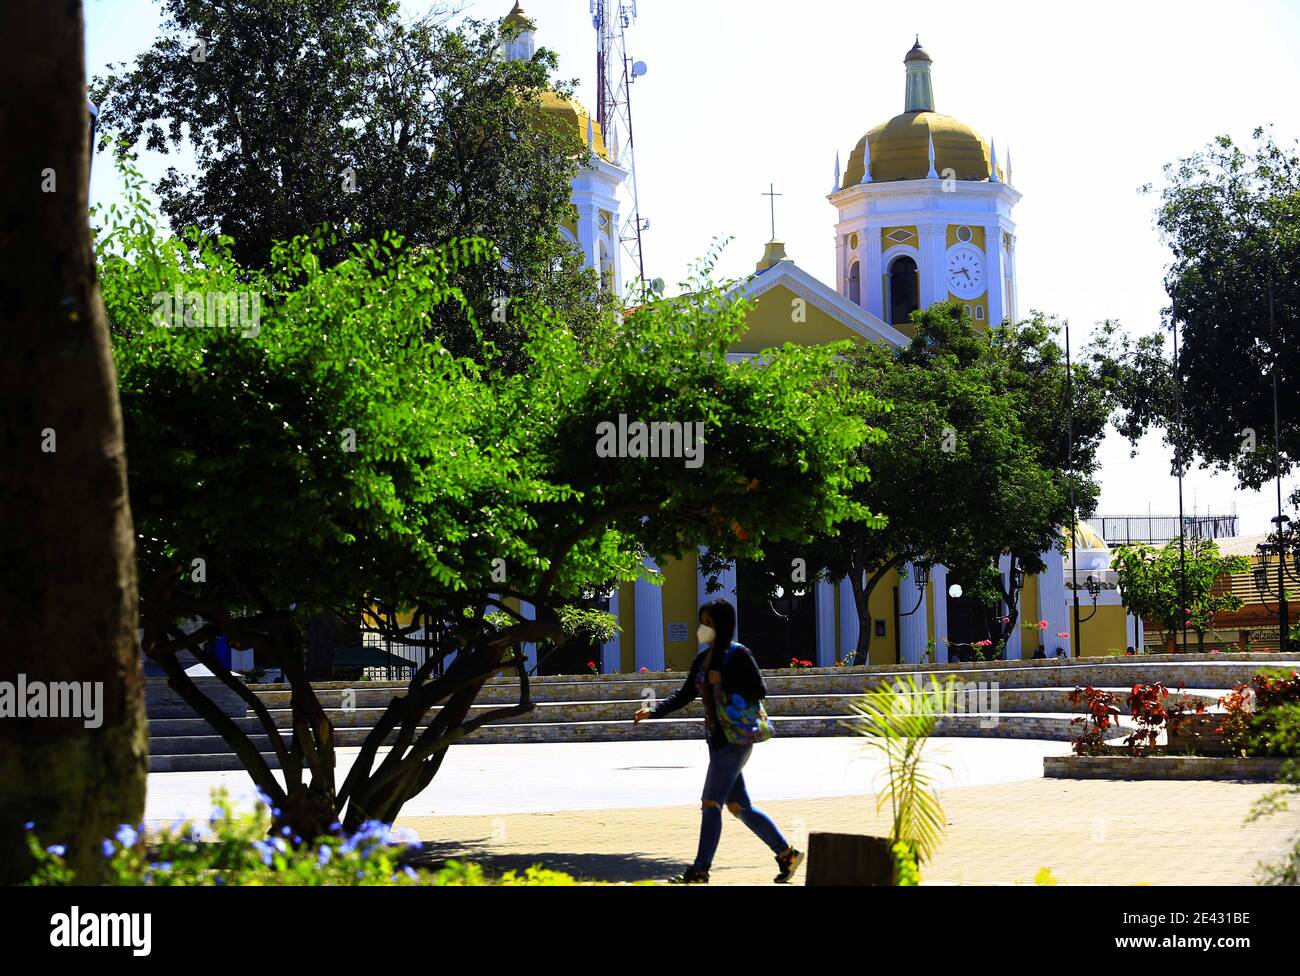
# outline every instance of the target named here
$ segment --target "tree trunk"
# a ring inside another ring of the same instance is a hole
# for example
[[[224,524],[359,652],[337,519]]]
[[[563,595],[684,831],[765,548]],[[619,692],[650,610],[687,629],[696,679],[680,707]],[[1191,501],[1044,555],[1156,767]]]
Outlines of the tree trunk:
[[[855,563],[851,569],[849,577],[859,624],[859,632],[855,649],[854,665],[870,665],[869,649],[872,638],[872,629],[873,621],[870,613],[869,602],[870,591],[863,586],[865,575],[864,568]]]
[[[147,775],[147,740],[141,665],[136,645],[137,601],[133,529],[128,501],[122,422],[105,318],[96,280],[88,226],[89,133],[81,4],[43,0],[11,0],[0,7],[0,26],[9,52],[0,67],[5,150],[0,156],[0,182],[10,196],[0,238],[6,265],[0,288],[0,328],[6,352],[0,361],[1,427],[13,439],[0,458],[0,618],[6,630],[0,646],[0,681],[75,682],[92,696],[79,717],[0,719],[0,881],[11,882],[29,874],[23,824],[32,820],[43,843],[67,845],[67,860],[82,880],[95,880],[102,859],[98,844],[121,824],[140,822]],[[96,689],[101,694],[98,725],[93,714]]]

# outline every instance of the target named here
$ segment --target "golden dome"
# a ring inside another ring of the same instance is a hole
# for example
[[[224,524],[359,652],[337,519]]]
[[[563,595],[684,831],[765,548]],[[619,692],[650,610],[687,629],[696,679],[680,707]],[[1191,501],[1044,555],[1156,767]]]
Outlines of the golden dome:
[[[573,99],[564,97],[549,89],[542,92],[540,96],[541,107],[545,115],[573,128],[584,146],[588,145],[588,123],[590,122],[592,140],[594,144],[594,150],[602,159],[609,160],[603,137],[601,126],[580,103]]]
[[[503,19],[502,23],[513,25],[518,27],[524,31],[536,31],[536,24],[526,13],[519,2],[516,2],[510,11]]]
[[[1100,535],[1089,523],[1081,521],[1077,523],[1074,541],[1075,546],[1080,549],[1103,550],[1108,550],[1109,546]],[[1061,527],[1060,532],[1061,536],[1069,547],[1071,533],[1067,527]]]
[[[869,151],[870,177],[873,182],[926,179],[931,171],[930,147],[933,142],[935,172],[942,178],[948,175],[963,181],[989,180],[992,153],[988,144],[971,128],[955,118],[935,112],[930,73],[932,58],[920,45],[919,39],[904,58],[906,81],[905,111],[868,131],[859,141],[850,156],[841,186],[848,187],[861,183],[864,175],[864,158]],[[998,179],[1004,178],[999,166]]]
[[[912,112],[901,114],[871,129],[857,144],[849,158],[842,186],[847,187],[861,182],[864,171],[863,159],[865,147],[869,146],[872,181],[880,182],[926,178],[930,168],[929,147],[932,137],[935,156],[934,168],[943,178],[945,169],[952,168],[957,180],[980,181],[989,179],[991,153],[988,144],[968,126],[955,118],[935,112]],[[998,167],[999,180],[1003,178],[1002,167]]]

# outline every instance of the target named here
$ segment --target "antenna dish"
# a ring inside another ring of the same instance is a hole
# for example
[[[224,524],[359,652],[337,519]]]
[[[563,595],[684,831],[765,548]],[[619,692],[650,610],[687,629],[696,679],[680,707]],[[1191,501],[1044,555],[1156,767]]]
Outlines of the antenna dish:
[[[636,78],[644,76],[648,70],[646,63],[638,60],[633,63],[632,68],[632,77]]]
[[[652,291],[658,292],[662,292],[665,286],[664,278],[660,277],[657,277],[650,282],[650,287]]]

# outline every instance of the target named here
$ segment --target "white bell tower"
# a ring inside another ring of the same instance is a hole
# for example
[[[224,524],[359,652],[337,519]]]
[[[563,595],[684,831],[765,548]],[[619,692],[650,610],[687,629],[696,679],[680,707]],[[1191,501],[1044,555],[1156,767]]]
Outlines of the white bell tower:
[[[837,209],[836,240],[837,291],[887,323],[907,329],[910,312],[950,298],[963,303],[976,323],[997,324],[1017,318],[1012,210],[1021,195],[1007,182],[994,147],[958,119],[935,112],[930,57],[918,41],[905,57],[905,112],[871,129],[856,145],[842,179],[838,178],[828,198]]]

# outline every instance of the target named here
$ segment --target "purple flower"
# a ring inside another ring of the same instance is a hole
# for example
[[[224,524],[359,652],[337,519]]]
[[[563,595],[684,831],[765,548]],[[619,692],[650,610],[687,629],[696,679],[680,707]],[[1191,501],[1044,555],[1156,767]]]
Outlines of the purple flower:
[[[48,852],[58,857],[63,857],[66,852],[66,846],[55,844],[57,845],[52,845],[47,848]]]
[[[111,840],[106,839],[102,841],[102,848],[103,856],[110,858],[115,854],[115,846]]]
[[[138,833],[131,825],[121,824],[115,836],[116,840],[122,847],[127,848],[133,847],[136,843],[138,839]]]

